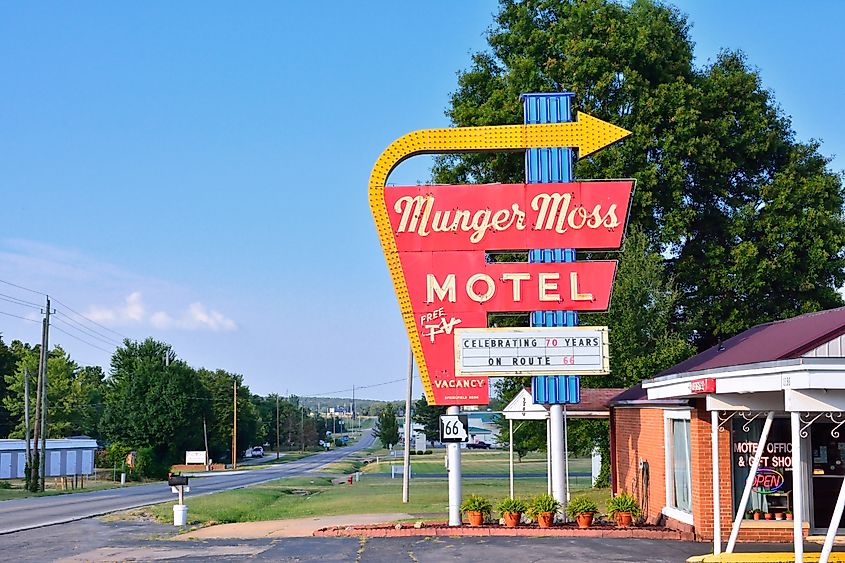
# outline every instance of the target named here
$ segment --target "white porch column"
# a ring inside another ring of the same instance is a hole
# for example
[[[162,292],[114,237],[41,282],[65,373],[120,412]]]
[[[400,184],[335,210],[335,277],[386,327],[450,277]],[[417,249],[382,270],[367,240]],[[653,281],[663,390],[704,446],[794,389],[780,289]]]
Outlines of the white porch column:
[[[744,489],[733,524],[732,530],[726,550],[727,553],[732,553],[735,545],[744,513],[750,496],[751,490],[759,465],[760,460],[766,445],[768,436],[774,415],[774,411],[769,411],[765,421],[753,460],[749,470]]]
[[[803,514],[803,498],[804,482],[805,476],[801,464],[801,451],[800,446],[801,442],[800,429],[800,412],[794,412],[790,413],[791,423],[792,459],[793,493],[793,505],[792,510],[794,519],[793,524],[794,558],[796,563],[803,563],[803,536],[802,529],[804,517]]]
[[[711,449],[713,478],[712,480],[713,486],[713,500],[714,536],[713,543],[714,554],[720,554],[722,549],[720,516],[721,518],[720,495],[719,451],[719,443],[718,436],[719,432],[718,411],[711,411],[711,439],[712,445]]]

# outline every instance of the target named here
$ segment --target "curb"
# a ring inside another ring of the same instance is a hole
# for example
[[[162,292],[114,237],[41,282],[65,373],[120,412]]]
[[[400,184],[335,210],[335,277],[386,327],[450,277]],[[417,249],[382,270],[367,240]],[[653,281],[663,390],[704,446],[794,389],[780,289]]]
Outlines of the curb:
[[[685,561],[688,563],[794,563],[794,552],[767,552],[749,553],[745,552],[743,553],[722,553],[717,555],[711,554],[690,557]],[[816,552],[804,553],[804,563],[815,563],[819,561],[820,553]],[[837,562],[845,562],[845,553],[831,553],[829,559],[830,563]]]
[[[660,527],[641,527],[621,528],[602,526],[580,529],[572,525],[565,525],[542,529],[529,525],[512,528],[494,525],[476,527],[460,526],[451,527],[445,522],[431,522],[419,527],[413,524],[387,524],[352,526],[341,526],[321,528],[313,532],[314,537],[367,537],[374,538],[397,537],[428,536],[444,537],[449,536],[466,536],[479,537],[498,536],[521,537],[573,537],[650,539],[676,541],[694,541],[694,534]]]

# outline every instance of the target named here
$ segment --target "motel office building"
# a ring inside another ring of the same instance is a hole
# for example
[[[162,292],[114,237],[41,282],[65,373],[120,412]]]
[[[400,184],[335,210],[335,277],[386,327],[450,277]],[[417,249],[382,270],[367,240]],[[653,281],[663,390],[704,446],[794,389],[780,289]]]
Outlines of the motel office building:
[[[827,533],[845,473],[845,307],[756,326],[673,367],[613,398],[610,407],[613,492],[630,491],[640,500],[646,520],[693,532],[698,540],[728,542],[755,457],[760,457],[748,489],[748,500],[735,541],[793,541],[797,537]],[[772,520],[746,519],[745,511],[757,509],[772,514]],[[760,455],[755,456],[763,433],[767,436]],[[786,520],[788,513],[801,521]]]

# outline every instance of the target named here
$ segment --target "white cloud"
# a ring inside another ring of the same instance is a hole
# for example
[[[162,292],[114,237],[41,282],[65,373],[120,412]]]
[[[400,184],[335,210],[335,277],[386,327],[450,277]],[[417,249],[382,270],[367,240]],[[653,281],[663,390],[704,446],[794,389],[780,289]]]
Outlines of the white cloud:
[[[86,313],[88,317],[98,322],[115,325],[149,325],[160,330],[209,330],[215,332],[224,332],[237,330],[237,323],[215,309],[209,309],[200,302],[191,303],[181,314],[175,315],[162,310],[149,311],[143,301],[143,297],[140,291],[133,291],[125,299],[124,303],[113,307],[91,306]]]
[[[238,330],[236,322],[221,312],[198,301],[194,290],[178,286],[173,283],[125,270],[113,264],[94,258],[76,250],[23,239],[0,239],[0,279],[5,279],[35,290],[51,294],[79,310],[92,320],[112,328],[125,327],[129,328],[186,331],[228,332]],[[41,318],[35,313],[28,313],[26,317]],[[81,303],[94,303],[84,308]],[[156,305],[147,305],[145,298]]]

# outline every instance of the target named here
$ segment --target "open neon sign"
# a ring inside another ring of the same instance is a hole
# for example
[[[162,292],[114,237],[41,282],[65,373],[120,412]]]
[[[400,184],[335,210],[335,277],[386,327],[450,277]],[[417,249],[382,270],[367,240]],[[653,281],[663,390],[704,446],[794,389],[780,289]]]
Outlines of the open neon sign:
[[[774,493],[781,489],[784,483],[784,478],[783,474],[775,470],[768,468],[759,468],[754,478],[752,490],[763,495]]]

